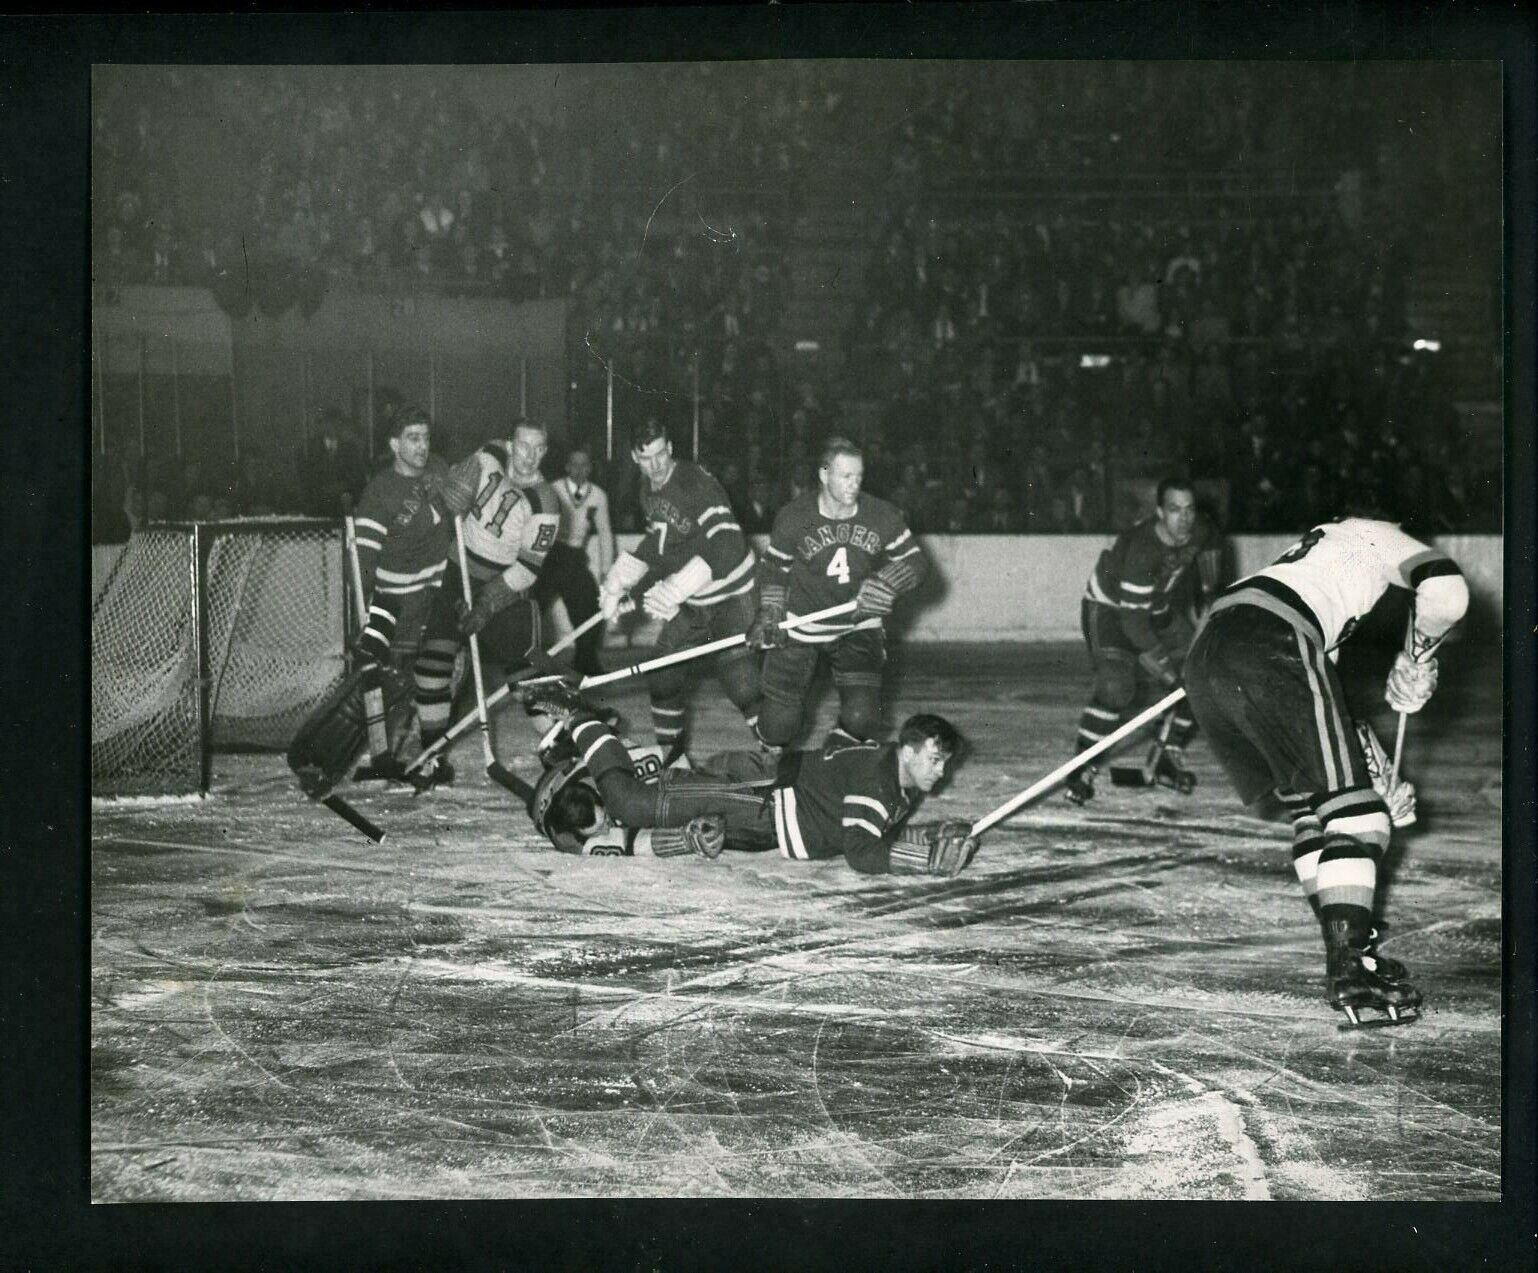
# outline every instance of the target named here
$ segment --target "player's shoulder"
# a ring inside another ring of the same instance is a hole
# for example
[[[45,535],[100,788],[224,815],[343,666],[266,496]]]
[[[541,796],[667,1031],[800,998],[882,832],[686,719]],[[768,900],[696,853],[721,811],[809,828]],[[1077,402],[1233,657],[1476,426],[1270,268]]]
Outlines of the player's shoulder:
[[[836,733],[830,735],[823,743],[821,754],[825,760],[836,761],[851,769],[865,769],[879,766],[883,753],[886,749],[885,745],[873,740],[860,740]]]
[[[808,528],[821,518],[815,491],[804,491],[788,500],[777,512],[775,522],[777,528],[782,525],[789,530],[800,530]]]
[[[674,478],[680,490],[704,496],[720,496],[724,498],[724,489],[718,479],[707,468],[695,461],[684,460],[677,463]]]
[[[483,469],[494,468],[505,475],[507,471],[510,457],[506,443],[498,439],[492,439],[483,444],[476,452],[477,459],[482,465]]]
[[[368,500],[389,501],[402,495],[414,481],[399,474],[393,464],[387,464],[375,471],[365,487],[362,498]]]
[[[1135,523],[1118,534],[1115,539],[1113,550],[1124,563],[1140,559],[1155,560],[1162,555],[1162,546],[1155,529],[1155,518],[1150,516]]]
[[[905,516],[897,506],[882,497],[861,492],[858,511],[863,519],[880,528],[893,531],[906,528],[907,524]]]

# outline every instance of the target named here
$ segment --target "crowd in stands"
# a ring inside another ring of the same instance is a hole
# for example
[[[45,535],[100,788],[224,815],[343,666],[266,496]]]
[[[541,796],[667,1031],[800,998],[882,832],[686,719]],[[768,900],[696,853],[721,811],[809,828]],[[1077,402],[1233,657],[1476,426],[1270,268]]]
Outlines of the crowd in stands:
[[[1415,261],[1417,212],[1383,102],[1326,68],[1290,67],[1259,78],[1250,67],[1128,63],[971,66],[963,77],[941,64],[856,71],[841,63],[787,63],[771,72],[702,63],[658,73],[575,68],[558,110],[501,100],[471,73],[448,79],[421,68],[160,70],[156,81],[103,77],[93,112],[94,273],[109,287],[139,282],[207,284],[229,309],[318,305],[327,287],[416,288],[454,295],[570,299],[573,427],[592,436],[611,368],[632,418],[656,409],[684,427],[698,392],[701,450],[741,503],[773,507],[812,480],[811,457],[829,431],[852,433],[867,445],[867,487],[900,503],[920,531],[1104,531],[1122,520],[1128,481],[1175,469],[1213,476],[1226,492],[1225,518],[1238,529],[1283,530],[1327,514],[1338,487],[1368,472],[1394,484],[1432,532],[1498,521],[1499,467],[1458,447],[1456,419],[1432,360],[1404,353],[1405,282]],[[883,185],[845,346],[822,380],[787,364],[788,264],[809,184],[857,152]],[[316,457],[250,456],[240,476],[105,475],[101,504],[137,518],[270,511],[334,512],[367,470],[357,429],[338,418],[305,431],[346,479],[316,491]],[[633,472],[622,462],[609,477],[621,526],[636,507]],[[1456,187],[1456,155],[1439,141],[1429,161]],[[1291,165],[1290,185],[1246,179]],[[222,161],[207,173],[196,160],[213,146]]]

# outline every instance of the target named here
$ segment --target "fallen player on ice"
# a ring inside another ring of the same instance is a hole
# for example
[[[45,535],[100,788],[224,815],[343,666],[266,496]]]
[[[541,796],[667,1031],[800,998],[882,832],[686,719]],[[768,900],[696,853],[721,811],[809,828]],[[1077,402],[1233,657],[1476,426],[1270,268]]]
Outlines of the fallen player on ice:
[[[835,732],[821,750],[792,752],[730,751],[716,755],[696,768],[664,768],[660,748],[629,749],[598,712],[567,686],[549,683],[525,690],[526,709],[555,721],[539,748],[545,770],[528,803],[536,827],[562,852],[585,855],[719,856],[724,849],[779,852],[798,861],[843,857],[857,872],[956,876],[968,865],[979,847],[967,821],[908,824],[916,803],[939,783],[961,740],[955,728],[937,715],[919,714],[905,722],[896,741],[884,744],[854,740]]]

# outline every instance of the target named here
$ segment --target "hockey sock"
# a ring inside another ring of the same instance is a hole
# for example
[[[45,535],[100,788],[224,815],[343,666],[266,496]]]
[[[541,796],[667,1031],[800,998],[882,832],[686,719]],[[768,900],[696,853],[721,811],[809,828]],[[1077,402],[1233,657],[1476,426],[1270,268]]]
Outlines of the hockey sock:
[[[429,640],[423,646],[414,662],[413,671],[417,709],[424,746],[444,733],[448,728],[451,705],[451,692],[455,647],[452,642]]]
[[[1167,743],[1169,749],[1177,752],[1189,743],[1196,733],[1197,725],[1186,701],[1182,700],[1175,708]]]
[[[681,744],[686,732],[686,711],[682,705],[666,705],[653,701],[650,708],[656,740],[663,749],[665,754],[671,753],[675,746]]]
[[[1088,749],[1122,724],[1122,713],[1090,705],[1083,709],[1076,739],[1075,754]]]
[[[1374,853],[1369,845],[1347,836],[1328,835],[1319,856],[1317,870],[1317,893],[1322,910],[1327,911],[1334,906],[1351,906],[1362,910],[1370,916],[1375,896],[1377,867]]]

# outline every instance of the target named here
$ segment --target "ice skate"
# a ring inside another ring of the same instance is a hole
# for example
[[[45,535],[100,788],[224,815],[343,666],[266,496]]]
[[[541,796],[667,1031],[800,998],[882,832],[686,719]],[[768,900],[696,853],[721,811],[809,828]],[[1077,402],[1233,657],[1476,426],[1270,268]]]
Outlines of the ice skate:
[[[456,776],[454,768],[447,758],[440,753],[435,755],[420,769],[411,775],[411,779],[419,794],[439,786],[453,786]]]
[[[1185,766],[1183,751],[1180,747],[1165,745],[1157,760],[1154,769],[1154,778],[1158,784],[1172,789],[1183,795],[1188,795],[1193,792],[1197,784],[1196,776]]]
[[[412,783],[414,775],[407,774],[404,763],[397,757],[392,754],[379,757],[375,757],[357,768],[353,776],[356,782],[382,781],[387,782]]]
[[[1399,961],[1376,954],[1377,931],[1372,929],[1360,944],[1342,940],[1341,920],[1327,925],[1328,952],[1326,997],[1331,1006],[1342,1011],[1348,1020],[1340,1028],[1344,1030],[1410,1023],[1420,1016],[1421,992],[1408,980],[1408,970]],[[1368,1012],[1382,1015],[1363,1016]]]
[[[1098,766],[1089,765],[1075,772],[1065,782],[1065,794],[1069,801],[1076,805],[1083,806],[1093,799],[1095,794],[1094,780],[1098,772]]]

